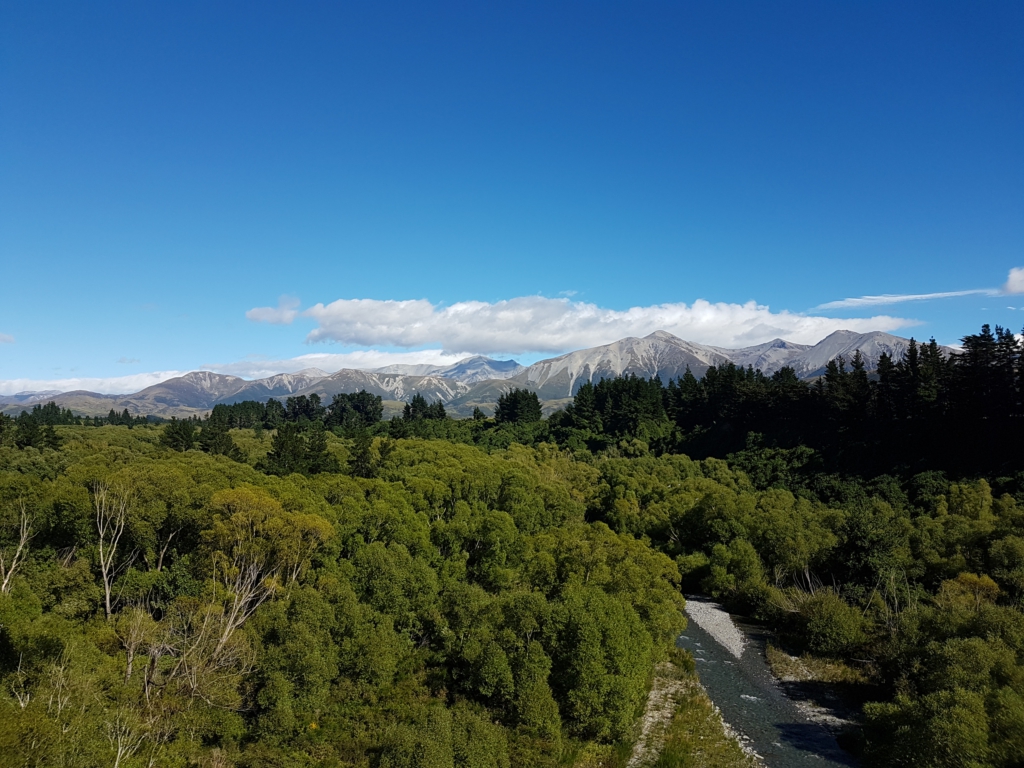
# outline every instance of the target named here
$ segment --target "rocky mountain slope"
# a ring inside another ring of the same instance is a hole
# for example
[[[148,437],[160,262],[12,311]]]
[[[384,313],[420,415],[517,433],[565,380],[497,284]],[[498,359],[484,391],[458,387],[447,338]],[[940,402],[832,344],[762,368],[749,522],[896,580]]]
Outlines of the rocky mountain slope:
[[[485,380],[497,380],[509,378],[524,370],[524,367],[514,360],[498,361],[482,356],[474,356],[462,360],[452,365],[442,367],[427,365],[406,365],[398,364],[375,369],[374,373],[393,373],[405,375],[449,378],[467,384]]]
[[[763,344],[740,349],[734,349],[712,348],[740,367],[749,367],[772,373],[788,364],[802,353],[810,349],[811,345],[802,345],[780,339],[775,339]]]
[[[524,367],[513,361],[498,361],[480,356],[466,358],[451,366],[398,365],[372,370],[345,369],[329,374],[316,368],[249,381],[233,376],[201,370],[168,380],[131,395],[107,395],[81,391],[61,393],[26,393],[0,398],[0,410],[16,413],[34,403],[52,400],[81,414],[104,415],[111,409],[163,416],[184,416],[208,411],[218,404],[315,394],[328,403],[334,394],[365,390],[388,401],[404,401],[419,393],[429,400],[443,400],[454,413],[471,412],[476,405],[490,412],[500,395],[516,387],[536,391],[548,410],[563,404],[583,383],[630,374],[648,378],[658,375],[665,382],[683,376],[687,369],[700,378],[709,367],[732,363],[744,367],[751,366],[768,374],[790,365],[802,379],[820,376],[828,362],[840,355],[849,361],[859,349],[869,370],[874,370],[883,352],[899,360],[907,350],[909,340],[881,332],[860,334],[848,331],[837,331],[811,347],[778,339],[743,349],[725,349],[689,342],[662,330],[641,338],[629,337],[606,345],[576,351]]]
[[[447,402],[468,391],[469,386],[454,379],[434,376],[416,376],[349,369],[344,369],[332,375],[317,381],[296,394],[303,395],[318,394],[325,403],[329,402],[334,394],[358,392],[365,389],[369,393],[380,396],[385,400],[409,400],[416,392],[431,401],[440,399]]]
[[[769,370],[773,372],[784,365],[792,366],[800,378],[812,378],[822,375],[828,362],[841,356],[849,363],[855,352],[859,350],[865,361],[866,368],[870,371],[876,369],[881,355],[887,352],[895,361],[903,358],[909,346],[909,340],[881,332],[873,332],[860,334],[849,331],[836,331],[817,344],[794,355],[785,362]],[[944,348],[947,354],[956,352],[950,348]]]
[[[315,368],[310,368],[293,373],[285,373],[261,379],[244,382],[244,385],[229,395],[223,395],[216,399],[215,403],[224,403],[228,404],[250,400],[264,401],[271,398],[285,398],[307,389],[330,375],[326,372]]]
[[[639,377],[650,378],[658,374],[665,381],[681,377],[688,367],[699,378],[710,366],[728,363],[728,358],[713,348],[685,341],[662,330],[641,338],[629,337],[606,345],[577,351],[535,363],[507,380],[510,385],[534,390],[542,400],[569,397],[585,382],[633,374]]]
[[[479,382],[459,400],[476,403],[495,400],[498,395],[514,387],[526,388],[537,392],[542,400],[570,398],[583,383],[632,374],[646,378],[658,375],[664,382],[682,377],[687,369],[700,378],[711,365],[718,366],[731,362],[742,367],[752,366],[770,375],[785,366],[793,367],[800,378],[813,378],[822,374],[827,363],[839,355],[850,361],[855,351],[860,350],[869,371],[875,369],[881,354],[886,352],[897,360],[907,352],[908,340],[881,332],[859,334],[847,331],[837,331],[813,346],[797,344],[780,339],[747,348],[726,349],[689,342],[664,331],[659,331],[642,338],[626,338],[607,345],[577,351],[535,363],[518,373],[501,381]]]

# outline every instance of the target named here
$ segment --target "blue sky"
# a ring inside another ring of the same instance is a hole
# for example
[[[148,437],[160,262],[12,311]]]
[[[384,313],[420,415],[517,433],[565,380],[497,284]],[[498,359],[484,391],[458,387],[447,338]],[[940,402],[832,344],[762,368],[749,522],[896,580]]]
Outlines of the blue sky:
[[[328,369],[480,352],[526,360],[663,327],[692,340],[730,347],[780,336],[810,342],[839,327],[875,328],[949,343],[987,323],[1024,327],[1024,280],[1024,215],[1024,4],[1006,3],[229,3],[3,3],[0,16],[0,392],[78,385],[123,392],[170,373],[204,367],[250,376],[316,364]],[[867,296],[897,296],[985,292],[909,301],[834,302]]]

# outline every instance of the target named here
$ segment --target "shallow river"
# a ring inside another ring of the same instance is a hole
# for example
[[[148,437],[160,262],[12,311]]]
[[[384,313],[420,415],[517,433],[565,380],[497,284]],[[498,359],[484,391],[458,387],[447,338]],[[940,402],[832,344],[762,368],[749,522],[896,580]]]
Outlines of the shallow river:
[[[769,670],[764,654],[765,638],[757,629],[734,622],[713,603],[688,596],[689,625],[678,643],[694,655],[698,675],[709,696],[722,712],[723,718],[741,738],[741,743],[758,754],[769,768],[798,768],[802,766],[857,766],[857,761],[838,746],[834,737],[821,725],[812,721],[783,692]]]

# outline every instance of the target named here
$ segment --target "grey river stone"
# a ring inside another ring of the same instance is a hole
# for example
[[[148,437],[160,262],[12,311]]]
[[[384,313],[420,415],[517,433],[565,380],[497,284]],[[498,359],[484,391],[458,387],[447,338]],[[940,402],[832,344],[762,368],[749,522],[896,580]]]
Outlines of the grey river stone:
[[[765,640],[754,628],[738,624],[717,604],[699,597],[688,596],[689,627],[678,639],[679,645],[693,653],[699,678],[711,699],[721,712],[723,719],[736,733],[744,747],[753,752],[770,768],[799,768],[803,766],[858,766],[859,762],[838,746],[835,738],[825,727],[811,719],[798,703],[787,697],[770,671],[764,654]],[[736,634],[743,634],[742,646],[735,643]]]

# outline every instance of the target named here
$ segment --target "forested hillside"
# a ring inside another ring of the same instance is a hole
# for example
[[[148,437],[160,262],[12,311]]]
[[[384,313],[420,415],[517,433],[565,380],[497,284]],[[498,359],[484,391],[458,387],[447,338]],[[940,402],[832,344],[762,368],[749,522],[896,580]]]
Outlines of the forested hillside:
[[[213,414],[231,426],[269,428],[286,421],[307,427],[319,423],[341,435],[441,438],[491,448],[552,442],[577,452],[627,454],[636,450],[722,458],[745,450],[765,451],[758,472],[783,472],[789,484],[822,472],[869,477],[882,474],[909,476],[921,471],[942,470],[957,476],[1010,476],[1024,469],[1020,448],[1024,435],[1024,366],[1019,339],[1007,329],[984,326],[979,333],[964,337],[962,353],[948,356],[933,340],[922,346],[911,340],[906,358],[894,360],[882,354],[877,371],[868,372],[861,358],[830,360],[823,376],[811,382],[800,380],[788,367],[768,376],[750,367],[711,366],[700,380],[688,373],[678,380],[643,379],[631,376],[584,384],[565,408],[543,421],[536,394],[518,388],[501,396],[493,418],[446,419],[443,404],[415,396],[403,418],[381,421],[380,399],[364,393],[337,395],[326,405],[317,396],[288,398],[287,404],[249,402],[215,408]],[[811,449],[788,454],[771,453],[780,449]]]
[[[686,590],[709,594],[771,626],[779,644],[808,664],[830,664],[864,701],[862,730],[844,742],[873,766],[1020,766],[1024,757],[1024,451],[1021,350],[1014,335],[985,327],[952,359],[928,344],[868,375],[859,361],[833,363],[822,380],[808,386],[783,371],[770,377],[730,366],[668,384],[629,377],[584,386],[567,408],[544,421],[536,394],[518,389],[503,395],[494,418],[450,419],[441,403],[414,396],[400,417],[383,422],[380,398],[365,393],[219,406],[203,420],[76,424],[75,415],[47,407],[0,424],[0,765],[479,766],[572,765],[581,750],[604,749],[601,765],[617,765],[615,745],[632,741],[655,663],[672,656]]]
[[[619,740],[629,734],[656,660],[666,658],[682,625],[678,570],[670,558],[632,536],[586,520],[599,471],[555,449],[520,447],[489,455],[475,448],[442,442],[398,441],[373,480],[333,472],[277,478],[231,458],[162,447],[160,427],[58,427],[61,448],[0,447],[0,509],[3,514],[0,610],[0,765],[275,765],[494,766],[555,764],[574,742]],[[347,449],[331,436],[331,455],[344,466]],[[268,449],[250,434],[244,441],[255,456]]]

